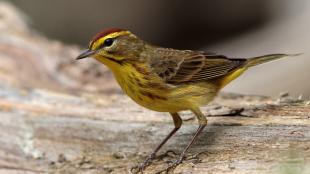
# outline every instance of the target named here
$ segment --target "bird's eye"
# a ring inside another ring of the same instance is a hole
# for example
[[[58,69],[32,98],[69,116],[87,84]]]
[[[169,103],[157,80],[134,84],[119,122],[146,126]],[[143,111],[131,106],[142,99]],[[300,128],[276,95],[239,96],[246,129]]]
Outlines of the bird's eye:
[[[115,39],[109,38],[107,38],[104,42],[103,46],[104,45],[106,47],[111,46],[113,44],[114,40]]]

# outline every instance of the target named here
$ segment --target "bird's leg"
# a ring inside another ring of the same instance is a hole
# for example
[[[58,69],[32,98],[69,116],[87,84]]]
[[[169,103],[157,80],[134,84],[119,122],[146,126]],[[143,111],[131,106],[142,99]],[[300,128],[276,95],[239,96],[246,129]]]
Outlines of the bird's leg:
[[[180,164],[184,160],[185,154],[191,146],[195,141],[198,135],[200,134],[207,124],[207,120],[206,118],[200,110],[199,108],[195,108],[197,109],[192,109],[192,112],[197,116],[199,124],[199,126],[195,133],[195,134],[190,142],[182,152],[178,159],[172,163],[165,169],[158,172],[157,174],[159,174],[163,172],[168,172],[172,169],[173,169]]]
[[[143,163],[139,165],[132,168],[131,170],[138,168],[137,174],[138,172],[142,172],[145,168],[146,167],[151,163],[151,161],[155,159],[156,155],[156,154],[167,141],[176,133],[181,126],[182,124],[182,120],[178,113],[170,113],[173,119],[174,125],[175,127],[165,138],[155,149],[147,158]]]

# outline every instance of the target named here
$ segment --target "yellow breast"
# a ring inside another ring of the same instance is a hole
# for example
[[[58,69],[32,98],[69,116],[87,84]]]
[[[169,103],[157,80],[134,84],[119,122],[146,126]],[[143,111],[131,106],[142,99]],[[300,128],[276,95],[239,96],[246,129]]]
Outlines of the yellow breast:
[[[157,79],[157,76],[152,76],[152,74],[148,74],[142,73],[131,67],[123,67],[127,75],[121,74],[116,75],[116,79],[126,94],[132,98],[135,102],[149,109],[161,112],[170,112],[172,113],[190,109],[191,108],[198,107],[211,101],[217,93],[217,89],[210,83],[199,83],[190,85],[178,86],[179,87],[168,85],[163,83],[162,79]]]
[[[169,95],[171,90],[166,84],[162,83],[162,81],[155,76],[149,73],[143,66],[135,65],[140,67],[136,67],[129,65],[123,65],[121,71],[114,71],[115,78],[125,93],[137,103],[140,105],[145,107],[149,109],[163,112],[167,112],[169,105],[170,99],[171,99]]]
[[[199,106],[207,103],[212,100],[215,95],[216,95],[215,88],[211,87],[209,83],[193,84],[192,85],[176,86],[169,85],[164,83],[163,80],[154,74],[151,73],[145,65],[141,64],[126,64],[120,65],[116,63],[110,62],[101,62],[108,66],[112,71],[117,81],[121,87],[124,92],[137,103],[142,106],[149,109],[161,112],[169,112],[173,113]]]

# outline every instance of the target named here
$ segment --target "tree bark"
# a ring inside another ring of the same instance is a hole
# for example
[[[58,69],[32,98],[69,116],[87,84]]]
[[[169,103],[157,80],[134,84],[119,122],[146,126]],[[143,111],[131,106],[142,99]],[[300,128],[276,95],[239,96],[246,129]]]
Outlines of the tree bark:
[[[24,17],[10,4],[0,2],[1,17],[0,22],[0,137],[0,173],[7,174],[35,174],[48,173],[67,174],[128,173],[131,167],[143,161],[146,157],[173,127],[172,121],[169,115],[165,113],[159,113],[143,109],[121,93],[110,73],[105,67],[94,61],[88,60],[77,62],[73,59],[80,51],[79,47],[66,45],[56,41],[48,40],[31,29],[25,22]],[[202,109],[209,119],[209,124],[187,155],[183,163],[174,170],[175,173],[283,173],[289,171],[297,173],[310,173],[310,164],[310,102],[284,95],[277,99],[267,97],[230,94],[221,94],[216,100]],[[146,169],[145,173],[154,173],[168,165],[169,161],[174,160],[190,140],[197,126],[197,122],[192,114],[188,112],[183,112],[182,117],[185,122],[183,126],[175,136],[163,147],[154,163]]]

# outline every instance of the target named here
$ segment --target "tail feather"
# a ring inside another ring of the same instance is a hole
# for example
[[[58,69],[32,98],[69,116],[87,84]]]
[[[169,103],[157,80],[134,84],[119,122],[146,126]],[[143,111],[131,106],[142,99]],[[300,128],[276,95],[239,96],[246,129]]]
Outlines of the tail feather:
[[[301,54],[269,54],[271,55],[267,55],[251,58],[247,60],[246,67],[250,67],[258,65],[264,63],[275,60],[285,57],[292,56],[297,56]]]
[[[225,76],[219,80],[219,88],[222,88],[235,79],[245,72],[248,68],[264,63],[275,60],[285,57],[292,56],[297,56],[302,54],[269,54],[271,55],[266,55],[252,58],[246,59],[246,60],[245,64],[241,67],[237,69],[229,74]]]

